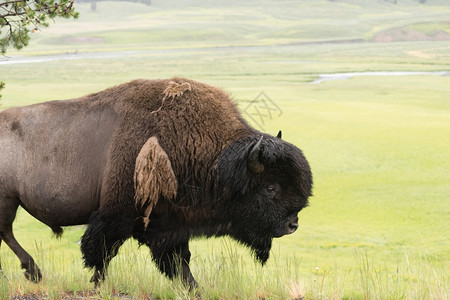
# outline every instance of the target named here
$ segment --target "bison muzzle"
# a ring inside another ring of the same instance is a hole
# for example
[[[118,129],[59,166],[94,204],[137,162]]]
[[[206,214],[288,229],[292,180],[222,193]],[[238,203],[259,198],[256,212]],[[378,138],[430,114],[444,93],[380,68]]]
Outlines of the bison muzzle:
[[[91,280],[97,285],[104,277],[109,263],[125,240],[131,237],[148,246],[160,271],[171,278],[178,275],[191,287],[198,286],[189,268],[190,255],[189,240],[193,237],[229,236],[250,248],[260,262],[264,264],[268,260],[273,238],[293,233],[298,227],[298,214],[308,203],[312,186],[312,176],[308,162],[297,147],[281,139],[281,133],[275,137],[255,130],[243,119],[236,106],[226,93],[212,86],[182,78],[175,78],[168,80],[137,80],[77,99],[48,102],[0,111],[0,237],[17,255],[28,279],[38,282],[42,276],[32,257],[19,245],[12,232],[12,225],[19,205],[58,234],[62,234],[62,226],[89,224],[81,240],[81,249],[86,267],[95,269]]]

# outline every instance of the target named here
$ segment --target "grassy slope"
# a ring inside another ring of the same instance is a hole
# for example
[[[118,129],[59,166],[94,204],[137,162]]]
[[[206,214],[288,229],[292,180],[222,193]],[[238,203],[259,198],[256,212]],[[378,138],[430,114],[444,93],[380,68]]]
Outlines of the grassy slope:
[[[203,297],[243,295],[283,297],[303,295],[314,298],[328,297],[415,298],[445,297],[450,255],[448,238],[450,147],[450,104],[448,100],[450,86],[448,77],[426,76],[396,77],[364,77],[315,85],[309,83],[319,73],[377,70],[450,70],[449,42],[321,44],[267,47],[273,45],[332,40],[369,39],[380,30],[433,22],[441,29],[450,11],[443,1],[427,1],[434,5],[419,6],[413,1],[403,1],[397,6],[378,1],[312,2],[305,1],[267,2],[255,8],[253,2],[237,3],[230,9],[211,1],[207,9],[195,1],[175,9],[174,3],[153,1],[152,8],[134,4],[111,3],[111,9],[98,2],[98,13],[89,12],[87,5],[78,5],[83,17],[77,22],[59,22],[36,36],[23,55],[46,53],[167,49],[186,49],[173,52],[150,52],[114,59],[92,59],[16,65],[0,65],[2,78],[8,85],[1,103],[3,107],[78,96],[137,77],[158,78],[176,75],[188,76],[220,86],[231,92],[243,110],[263,90],[283,111],[282,116],[265,119],[264,130],[274,133],[283,128],[285,138],[303,149],[313,168],[315,179],[315,188],[311,206],[301,213],[301,230],[294,235],[275,240],[273,256],[265,269],[254,265],[247,251],[225,239],[193,242],[193,269],[203,287]],[[21,212],[15,224],[18,239],[35,257],[46,275],[41,285],[28,284],[18,271],[19,263],[6,246],[0,253],[8,283],[0,279],[0,290],[16,294],[40,291],[57,299],[62,291],[90,291],[89,272],[83,270],[77,241],[83,232],[83,228],[68,228],[61,240],[52,239],[48,228]],[[111,276],[99,293],[105,299],[115,290],[139,295],[152,292],[154,296],[171,297],[185,293],[178,283],[173,285],[157,273],[151,264],[146,249],[136,250],[135,244],[129,243],[112,265]],[[61,45],[63,41],[72,41],[92,36],[103,42],[95,44],[80,43]],[[204,49],[229,45],[236,46],[259,45],[262,47]]]

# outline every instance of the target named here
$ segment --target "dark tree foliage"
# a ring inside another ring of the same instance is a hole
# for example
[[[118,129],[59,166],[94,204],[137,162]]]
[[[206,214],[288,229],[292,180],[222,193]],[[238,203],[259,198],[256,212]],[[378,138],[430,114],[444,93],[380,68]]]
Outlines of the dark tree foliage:
[[[28,45],[30,38],[29,33],[37,30],[41,27],[45,27],[49,26],[47,21],[56,17],[71,18],[78,18],[78,13],[73,9],[74,0],[61,0],[57,1],[53,0],[0,0],[0,54],[4,55],[9,47],[13,47],[19,50]],[[5,84],[0,81],[0,91],[4,88]]]
[[[56,17],[71,18],[77,18],[78,14],[73,8],[74,0],[61,0],[57,1],[53,0],[0,0],[0,53],[5,55],[7,48],[11,46],[17,49],[27,46],[30,39],[29,33],[37,30],[41,27],[46,27],[49,25],[47,21]]]

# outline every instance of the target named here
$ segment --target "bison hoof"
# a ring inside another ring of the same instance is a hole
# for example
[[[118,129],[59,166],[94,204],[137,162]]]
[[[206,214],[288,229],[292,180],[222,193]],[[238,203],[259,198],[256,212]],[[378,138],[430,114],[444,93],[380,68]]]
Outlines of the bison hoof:
[[[198,283],[194,280],[193,280],[189,282],[189,290],[192,290],[190,291],[198,289],[199,287]]]
[[[97,288],[99,287],[101,283],[104,279],[105,278],[103,273],[97,270],[95,270],[93,275],[90,280],[90,282],[93,282],[96,289]]]
[[[36,268],[29,269],[24,272],[25,277],[30,281],[34,283],[37,283],[41,281],[42,279],[42,275],[40,270],[38,269],[40,268],[34,267]]]

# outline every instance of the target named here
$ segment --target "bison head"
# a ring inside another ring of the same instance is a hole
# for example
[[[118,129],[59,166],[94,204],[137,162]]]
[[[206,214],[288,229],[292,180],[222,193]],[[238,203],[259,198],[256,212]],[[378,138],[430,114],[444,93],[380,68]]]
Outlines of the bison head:
[[[291,144],[284,141],[279,137],[264,135],[243,138],[231,143],[223,152],[218,162],[218,171],[216,191],[220,193],[218,198],[223,200],[224,208],[230,220],[229,235],[252,249],[260,262],[264,264],[268,259],[273,238],[293,233],[298,227],[298,214],[308,203],[308,197],[311,196],[312,176],[309,165],[301,150]]]

